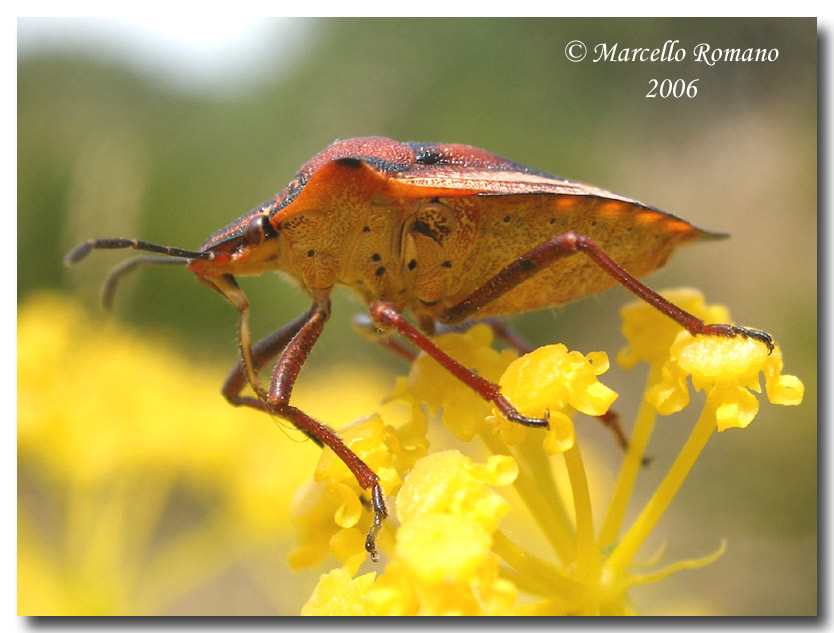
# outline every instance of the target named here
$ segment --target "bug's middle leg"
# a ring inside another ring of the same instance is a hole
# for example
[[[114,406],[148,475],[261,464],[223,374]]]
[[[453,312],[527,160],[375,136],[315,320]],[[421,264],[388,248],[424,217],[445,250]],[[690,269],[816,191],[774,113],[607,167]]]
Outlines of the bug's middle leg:
[[[394,329],[412,343],[436,360],[439,364],[486,400],[492,402],[507,419],[526,426],[549,428],[547,416],[543,418],[536,418],[525,416],[518,412],[500,391],[500,386],[480,376],[454,359],[432,342],[430,338],[406,320],[399,310],[393,304],[379,300],[370,306],[370,314],[373,321],[381,330]]]
[[[479,323],[483,323],[492,329],[494,336],[499,339],[522,355],[531,352],[533,348],[513,329],[501,319],[496,317],[490,317],[480,321],[469,320],[459,324],[450,325],[431,322],[432,327],[428,334],[433,336],[440,335],[450,332],[463,332]],[[399,338],[393,336],[389,333],[380,331],[374,324],[372,319],[366,314],[359,314],[353,318],[353,326],[355,331],[364,337],[374,341],[403,359],[410,363],[416,359],[417,352],[402,343]]]

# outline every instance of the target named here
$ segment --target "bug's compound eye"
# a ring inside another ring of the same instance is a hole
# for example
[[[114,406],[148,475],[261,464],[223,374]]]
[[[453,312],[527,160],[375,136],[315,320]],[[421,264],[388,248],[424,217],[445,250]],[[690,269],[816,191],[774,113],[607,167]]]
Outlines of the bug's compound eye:
[[[273,233],[272,228],[266,215],[258,214],[251,219],[244,229],[244,238],[248,245],[253,246],[257,246],[263,243],[270,234]]]

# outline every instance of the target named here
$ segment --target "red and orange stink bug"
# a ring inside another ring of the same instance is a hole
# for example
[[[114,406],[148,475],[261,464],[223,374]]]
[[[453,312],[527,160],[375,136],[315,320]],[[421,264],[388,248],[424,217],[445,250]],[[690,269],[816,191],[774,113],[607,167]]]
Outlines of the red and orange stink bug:
[[[437,324],[457,324],[466,320],[524,312],[561,304],[608,289],[618,282],[695,334],[752,337],[772,348],[771,337],[764,332],[727,324],[706,324],[658,295],[635,278],[661,266],[679,244],[720,235],[703,231],[674,216],[634,200],[589,185],[561,179],[473,147],[458,144],[400,143],[380,136],[338,141],[309,161],[280,193],[208,238],[197,250],[185,250],[131,239],[111,238],[88,240],[67,255],[67,263],[76,263],[94,249],[132,248],[158,254],[134,257],[113,270],[104,288],[108,301],[119,277],[141,264],[184,263],[199,281],[222,294],[239,312],[240,360],[230,373],[221,392],[230,403],[254,408],[289,420],[317,444],[331,448],[346,464],[364,489],[369,489],[375,517],[365,547],[376,560],[375,536],[388,512],[377,475],[349,449],[332,430],[291,405],[291,392],[300,370],[330,315],[330,293],[336,284],[352,288],[368,306],[372,322],[379,330],[395,330],[496,406],[509,420],[535,427],[547,427],[548,419],[522,416],[494,385],[441,352],[429,338]],[[269,269],[289,274],[313,300],[308,312],[252,346],[249,325],[249,302],[235,280],[235,275],[257,275]],[[277,358],[268,387],[262,386],[258,375],[262,367]],[[417,320],[417,328],[402,316],[406,310]],[[255,396],[241,394],[248,383]]]

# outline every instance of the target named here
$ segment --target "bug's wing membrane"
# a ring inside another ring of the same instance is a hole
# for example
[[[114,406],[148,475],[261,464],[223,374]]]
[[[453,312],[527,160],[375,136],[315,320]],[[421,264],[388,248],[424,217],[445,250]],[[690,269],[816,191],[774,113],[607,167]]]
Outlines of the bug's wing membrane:
[[[536,173],[491,169],[457,169],[449,167],[440,167],[404,172],[393,176],[398,182],[422,189],[426,188],[483,194],[507,195],[516,194],[590,195],[599,195],[627,201],[631,201],[621,196],[587,185]]]
[[[728,234],[711,232],[695,227],[674,215],[633,199],[584,183],[567,180],[544,174],[513,170],[487,169],[456,169],[445,166],[395,174],[389,186],[405,193],[410,191],[413,197],[432,195],[461,196],[470,195],[493,196],[523,196],[538,195],[558,197],[573,197],[577,199],[577,206],[582,206],[582,199],[610,201],[612,207],[624,212],[628,211],[651,215],[657,214],[657,218],[672,230],[676,229],[685,233],[692,233],[691,237],[699,239],[715,239],[726,238]]]

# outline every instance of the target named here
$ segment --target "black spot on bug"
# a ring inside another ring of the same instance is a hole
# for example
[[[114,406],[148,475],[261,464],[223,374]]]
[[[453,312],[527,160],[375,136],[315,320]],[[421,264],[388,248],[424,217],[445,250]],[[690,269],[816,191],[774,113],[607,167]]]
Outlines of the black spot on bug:
[[[433,197],[435,198],[431,198],[430,203],[437,204],[439,204],[440,200],[438,197]]]
[[[362,230],[364,232],[370,232],[370,230],[371,230],[369,226],[364,226]]]
[[[517,262],[520,270],[527,272],[535,269],[535,264],[532,260],[522,259]]]
[[[445,268],[451,268],[452,266],[452,265],[451,261],[447,260],[442,262],[441,266]]]
[[[596,227],[598,223],[597,221],[592,221],[591,224],[592,227]]]
[[[309,257],[313,257],[314,255],[314,251],[315,250],[311,249],[307,251],[307,256]]]
[[[379,262],[381,259],[380,255],[378,253],[374,253],[372,256],[372,261],[377,262]]]
[[[386,271],[385,267],[380,266],[380,267],[376,269],[375,274],[377,277],[381,277]]]
[[[556,222],[556,218],[551,218],[550,217],[549,224],[554,225]]]
[[[451,230],[442,220],[429,222],[421,220],[416,220],[411,227],[411,232],[425,235],[439,244],[441,243],[445,236],[449,234]],[[430,220],[437,220],[434,218],[430,218]]]
[[[417,263],[416,259],[413,259],[409,261],[408,265],[407,265],[409,270],[413,270],[416,268],[417,264]]]
[[[442,159],[442,155],[437,151],[431,148],[421,148],[417,153],[415,159],[415,163],[422,165],[433,165],[437,163]]]
[[[510,216],[504,216],[503,221],[503,222],[508,223],[510,222]]]
[[[358,169],[362,167],[362,162],[360,159],[349,157],[343,157],[345,158],[340,158],[333,161],[339,166],[351,169]]]

